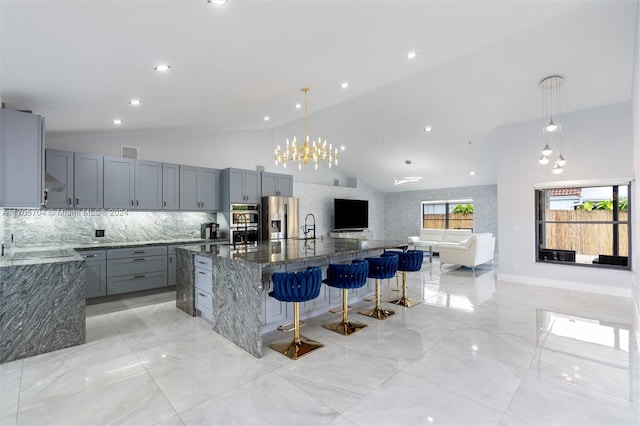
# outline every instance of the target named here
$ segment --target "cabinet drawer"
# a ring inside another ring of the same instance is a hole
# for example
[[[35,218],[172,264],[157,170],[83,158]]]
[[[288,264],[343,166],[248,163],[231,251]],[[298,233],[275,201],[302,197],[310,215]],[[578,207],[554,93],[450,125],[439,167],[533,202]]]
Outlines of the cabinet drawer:
[[[163,256],[148,256],[120,259],[115,259],[107,260],[107,277],[129,275],[134,275],[155,272],[167,272],[167,255]]]
[[[79,250],[78,253],[79,254],[88,261],[101,261],[106,260],[106,250]]]
[[[107,259],[117,259],[131,257],[143,257],[148,256],[167,255],[167,246],[150,246],[148,247],[134,247],[119,249],[113,249],[107,251]]]
[[[212,312],[212,295],[208,292],[197,289],[195,295],[196,299],[195,306],[197,310]]]
[[[195,284],[196,288],[203,290],[210,293],[212,290],[212,271],[196,267],[195,270]]]
[[[153,273],[115,277],[107,278],[107,295],[111,295],[125,293],[142,290],[157,288],[166,286],[167,276],[167,272],[155,272]]]
[[[196,255],[194,259],[195,267],[197,268],[201,268],[206,269],[210,271],[212,270],[212,258],[201,256]]]

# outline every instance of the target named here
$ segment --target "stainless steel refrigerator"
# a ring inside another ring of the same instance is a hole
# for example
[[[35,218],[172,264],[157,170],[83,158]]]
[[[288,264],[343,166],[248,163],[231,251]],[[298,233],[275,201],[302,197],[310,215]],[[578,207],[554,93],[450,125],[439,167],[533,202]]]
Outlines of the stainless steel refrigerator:
[[[292,238],[297,238],[299,235],[299,213],[298,198],[294,197],[269,196],[262,198],[262,241]]]

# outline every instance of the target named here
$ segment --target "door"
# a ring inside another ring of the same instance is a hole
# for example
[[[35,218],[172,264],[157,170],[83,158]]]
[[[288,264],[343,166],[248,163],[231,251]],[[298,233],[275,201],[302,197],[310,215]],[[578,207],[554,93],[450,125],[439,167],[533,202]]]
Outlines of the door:
[[[92,209],[103,208],[103,156],[87,154],[75,153],[74,156],[74,207]]]
[[[263,172],[261,178],[261,192],[263,197],[269,196],[273,196],[277,195],[277,174],[273,173]]]
[[[74,156],[73,152],[54,150],[46,150],[45,155],[45,191],[47,195],[47,208],[72,208],[74,192],[73,184],[74,166]]]
[[[246,199],[246,203],[255,203],[257,204],[261,202],[261,180],[260,173],[255,171],[247,170],[244,173],[244,183]]]
[[[162,187],[163,209],[168,210],[178,210],[180,206],[180,186],[179,165],[167,163],[163,163],[162,170]]]
[[[135,165],[133,159],[113,157],[104,157],[104,208],[114,208],[123,209],[136,207],[134,177],[135,179]]]
[[[168,264],[167,269],[168,273],[167,282],[167,286],[172,286],[176,285],[176,254],[169,254],[168,257]]]
[[[229,199],[230,203],[246,203],[245,194],[245,171],[236,169],[229,169],[228,174],[229,172]]]
[[[278,195],[289,197],[293,197],[293,176],[291,175],[277,174],[277,187]]]
[[[136,208],[151,210],[158,210],[162,209],[163,203],[163,195],[162,180],[163,164],[159,162],[135,160],[135,188]]]
[[[200,209],[198,194],[198,168],[196,167],[185,166],[179,165],[180,175],[180,210],[196,210]]]
[[[199,187],[201,190],[200,200],[202,203],[203,209],[209,211],[215,211],[219,209],[219,175],[220,171],[216,169],[201,168],[199,177],[200,177]]]
[[[85,298],[89,299],[95,297],[106,296],[106,261],[97,261],[93,262],[86,262],[86,291]]]

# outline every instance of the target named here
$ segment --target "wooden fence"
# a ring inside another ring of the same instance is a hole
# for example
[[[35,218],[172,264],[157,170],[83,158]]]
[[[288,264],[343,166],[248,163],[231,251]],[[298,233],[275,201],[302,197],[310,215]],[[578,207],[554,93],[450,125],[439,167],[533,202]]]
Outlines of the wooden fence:
[[[449,229],[464,228],[473,228],[473,213],[449,213]],[[423,214],[423,228],[427,228],[444,229],[445,227],[446,214]]]
[[[602,254],[613,255],[613,224],[575,224],[563,223],[555,224],[546,223],[546,241],[545,248],[555,249],[574,250],[579,254],[596,255]],[[577,210],[546,210],[546,221],[611,221],[613,217],[613,212],[604,210],[583,211]],[[628,225],[618,225],[619,239],[619,255],[628,256]],[[619,212],[619,221],[627,221],[628,212]]]

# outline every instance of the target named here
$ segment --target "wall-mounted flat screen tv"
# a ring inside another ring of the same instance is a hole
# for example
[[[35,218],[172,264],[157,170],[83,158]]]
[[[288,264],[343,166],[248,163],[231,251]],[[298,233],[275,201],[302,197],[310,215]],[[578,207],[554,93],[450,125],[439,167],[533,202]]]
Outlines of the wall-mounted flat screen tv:
[[[368,228],[368,200],[342,199],[334,199],[334,229],[338,230],[353,229],[359,229]]]

